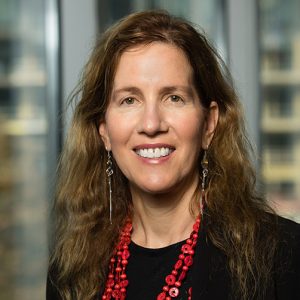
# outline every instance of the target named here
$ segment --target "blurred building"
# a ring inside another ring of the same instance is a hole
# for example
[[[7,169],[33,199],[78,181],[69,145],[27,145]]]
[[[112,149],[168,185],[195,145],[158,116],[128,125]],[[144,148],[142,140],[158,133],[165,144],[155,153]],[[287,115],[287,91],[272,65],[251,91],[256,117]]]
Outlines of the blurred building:
[[[275,207],[281,214],[300,221],[300,22],[298,15],[300,8],[299,0],[277,1],[264,0],[260,2],[261,77],[262,103],[261,121],[262,139],[262,173],[268,198],[273,202]]]
[[[57,70],[54,79],[52,75],[56,65],[56,60],[49,60],[57,54],[57,47],[49,40],[49,36],[56,38],[55,31],[58,25],[52,24],[48,17],[51,13],[53,21],[58,12],[54,10],[55,2],[51,0],[44,1],[36,0],[0,0],[0,300],[28,299],[43,299],[48,258],[48,242],[47,238],[50,192],[54,180],[53,167],[55,170],[59,133],[56,129],[58,125],[58,104],[60,100],[56,93],[59,78]],[[55,106],[55,113],[51,112]],[[52,122],[53,117],[56,121]]]

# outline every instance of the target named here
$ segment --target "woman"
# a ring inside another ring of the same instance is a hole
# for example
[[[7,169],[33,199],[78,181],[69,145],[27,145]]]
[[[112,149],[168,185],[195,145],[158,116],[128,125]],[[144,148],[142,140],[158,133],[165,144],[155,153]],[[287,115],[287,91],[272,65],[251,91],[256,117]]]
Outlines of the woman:
[[[130,15],[108,30],[96,46],[86,67],[72,124],[60,163],[58,188],[55,207],[57,225],[48,278],[47,299],[285,299],[299,299],[299,270],[300,230],[297,224],[275,216],[264,200],[255,192],[255,178],[248,154],[249,145],[244,131],[242,115],[237,98],[220,59],[203,35],[196,31],[188,22],[159,11],[149,11]]]

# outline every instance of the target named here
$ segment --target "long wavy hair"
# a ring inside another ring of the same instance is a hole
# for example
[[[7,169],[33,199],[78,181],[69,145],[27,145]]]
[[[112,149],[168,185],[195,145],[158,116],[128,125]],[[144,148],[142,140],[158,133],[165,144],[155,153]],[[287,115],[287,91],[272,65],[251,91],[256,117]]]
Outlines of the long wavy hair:
[[[194,83],[203,107],[208,109],[211,101],[217,101],[219,108],[219,119],[213,140],[208,150],[209,164],[209,182],[205,216],[207,220],[207,232],[212,243],[224,253],[228,259],[228,269],[231,275],[236,297],[240,299],[251,299],[259,295],[263,296],[264,290],[268,285],[273,257],[276,245],[276,237],[271,215],[266,212],[271,210],[264,200],[255,191],[255,176],[249,153],[250,146],[245,134],[243,115],[229,75],[220,57],[202,33],[185,20],[172,16],[163,11],[147,11],[132,14],[123,19],[105,32],[97,43],[87,64],[74,99],[77,101],[73,119],[59,164],[56,198],[54,208],[55,218],[54,245],[50,262],[50,268],[56,275],[54,281],[60,292],[63,299],[94,299],[100,295],[105,284],[109,261],[125,219],[132,214],[133,209],[127,181],[118,166],[114,163],[113,188],[113,225],[109,221],[108,184],[105,171],[106,167],[107,153],[98,131],[99,125],[104,118],[108,104],[117,66],[122,53],[132,47],[157,42],[168,43],[174,45],[183,51],[191,64],[194,74]],[[199,163],[199,176],[201,176],[201,167]]]

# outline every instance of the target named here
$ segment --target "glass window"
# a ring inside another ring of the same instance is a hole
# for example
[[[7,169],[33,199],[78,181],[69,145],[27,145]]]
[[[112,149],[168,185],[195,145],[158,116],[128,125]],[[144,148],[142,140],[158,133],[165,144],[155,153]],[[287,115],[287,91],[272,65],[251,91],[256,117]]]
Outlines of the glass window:
[[[274,86],[272,87],[265,87],[263,91],[263,98],[265,102],[266,108],[266,113],[269,114],[269,117],[274,118],[283,118],[292,117],[293,113],[293,105],[294,89],[290,87],[284,86]]]
[[[104,31],[104,30],[117,20],[126,15],[132,12],[148,9],[164,9],[177,16],[183,17],[200,26],[208,35],[218,49],[219,53],[226,59],[226,38],[224,8],[225,4],[225,0],[215,0],[197,1],[189,0],[185,1],[179,0],[121,0],[123,1],[115,0],[97,0],[98,10],[98,23],[100,32]]]
[[[267,196],[281,215],[300,221],[300,75],[300,21],[299,17],[300,1],[296,0],[260,0],[259,5],[259,18],[260,30],[259,34],[260,46],[261,67],[262,117],[261,127],[262,135],[262,155],[263,159],[262,176],[265,183]]]
[[[47,88],[50,80],[46,67],[46,39],[45,34],[46,0],[0,0],[0,7],[0,171],[0,299],[16,299],[37,300],[44,299],[45,293],[45,280],[48,257],[48,247],[47,234],[49,197],[48,193],[49,183],[49,167],[46,160],[49,156],[49,135],[51,131],[48,120],[48,105],[50,100],[47,96]]]

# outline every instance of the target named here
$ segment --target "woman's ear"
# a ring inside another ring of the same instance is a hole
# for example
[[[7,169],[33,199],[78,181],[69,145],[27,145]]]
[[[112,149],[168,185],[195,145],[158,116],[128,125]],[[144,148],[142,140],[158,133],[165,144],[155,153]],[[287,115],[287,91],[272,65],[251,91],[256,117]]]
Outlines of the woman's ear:
[[[111,145],[106,124],[105,121],[101,121],[99,127],[99,129],[98,130],[102,140],[104,144],[107,151],[110,151],[111,149]]]
[[[219,109],[218,105],[216,101],[212,101],[208,110],[203,130],[202,143],[202,147],[203,149],[207,149],[211,142],[215,132],[215,130],[217,126],[219,115]]]

